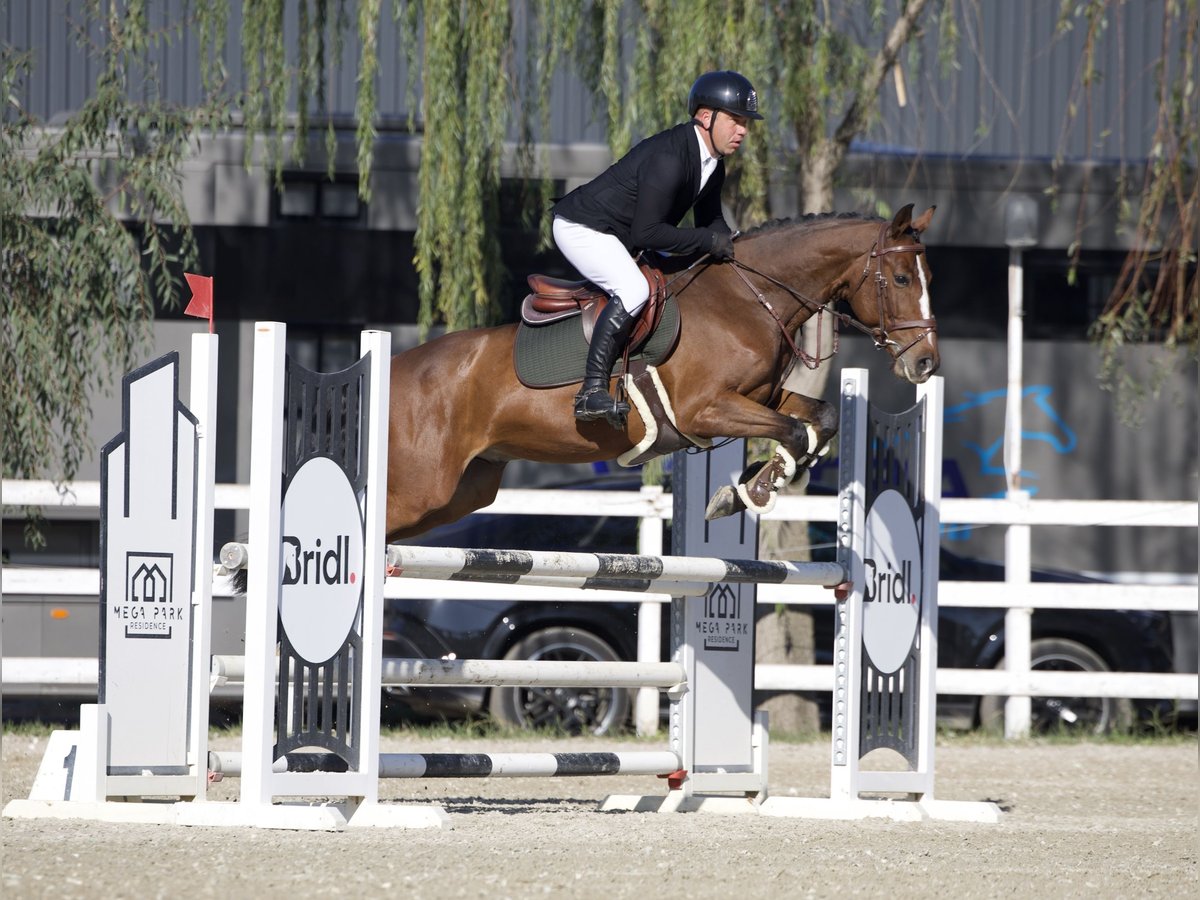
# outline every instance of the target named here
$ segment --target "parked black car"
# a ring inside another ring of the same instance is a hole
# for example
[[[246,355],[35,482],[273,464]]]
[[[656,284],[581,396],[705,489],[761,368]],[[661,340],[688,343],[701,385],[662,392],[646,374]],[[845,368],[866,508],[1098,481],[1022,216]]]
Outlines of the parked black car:
[[[429,599],[389,602],[385,614],[384,657],[588,660],[628,660],[636,658],[637,603],[563,603]],[[514,687],[398,688],[386,688],[386,712],[425,718],[458,718],[486,712],[503,724],[526,727],[557,727],[568,731],[602,733],[626,724],[630,710],[630,692],[616,689],[520,688]],[[1036,610],[1032,619],[1033,668],[1073,671],[1172,671],[1172,617],[1164,612]],[[627,517],[476,515],[424,535],[418,543],[439,546],[604,552],[635,552],[637,520]],[[992,668],[1003,662],[1005,609],[944,607],[939,610],[939,667]],[[1169,704],[1110,699],[1064,697],[1033,699],[1034,728],[1101,732],[1128,727],[1136,717],[1169,711]],[[1003,712],[1004,697],[939,696],[939,722],[959,728],[994,724]],[[940,580],[997,581],[1004,579],[1003,565],[961,556],[942,548]],[[817,664],[830,664],[833,641],[831,607],[813,607]],[[832,559],[832,524],[809,525],[814,558]],[[1077,574],[1034,569],[1034,581],[1082,582],[1091,580]],[[636,487],[627,476],[577,485],[582,490]],[[827,707],[829,697],[814,695]]]

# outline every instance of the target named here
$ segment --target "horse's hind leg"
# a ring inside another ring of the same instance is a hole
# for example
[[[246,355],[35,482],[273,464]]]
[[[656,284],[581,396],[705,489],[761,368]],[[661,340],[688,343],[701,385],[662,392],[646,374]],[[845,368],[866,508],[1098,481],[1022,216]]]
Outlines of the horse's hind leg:
[[[420,504],[425,510],[419,518],[405,522],[403,516],[404,503],[403,484],[397,488],[395,494],[389,485],[388,538],[394,540],[419,535],[435,527],[455,521],[470,513],[489,505],[495,500],[506,463],[475,458],[470,460],[452,488],[447,500],[439,505],[434,501]],[[425,483],[424,488],[428,492],[432,485]]]

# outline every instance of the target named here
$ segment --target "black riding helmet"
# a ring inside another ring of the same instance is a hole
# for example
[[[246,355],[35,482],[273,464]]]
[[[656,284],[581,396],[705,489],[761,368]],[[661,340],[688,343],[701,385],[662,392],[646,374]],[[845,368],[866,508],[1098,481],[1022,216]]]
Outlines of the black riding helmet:
[[[689,93],[688,104],[689,115],[694,116],[699,108],[704,107],[746,117],[753,120],[760,120],[764,118],[758,111],[758,100],[756,91],[748,79],[734,71],[715,71],[703,74],[694,83]]]

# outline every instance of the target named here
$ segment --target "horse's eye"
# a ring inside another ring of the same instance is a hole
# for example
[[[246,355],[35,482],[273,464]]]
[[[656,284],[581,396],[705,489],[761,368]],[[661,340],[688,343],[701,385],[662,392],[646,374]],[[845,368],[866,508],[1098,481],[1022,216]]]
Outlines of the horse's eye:
[[[905,287],[909,285],[911,280],[908,275],[898,273],[894,275],[894,280],[897,286],[901,287]]]

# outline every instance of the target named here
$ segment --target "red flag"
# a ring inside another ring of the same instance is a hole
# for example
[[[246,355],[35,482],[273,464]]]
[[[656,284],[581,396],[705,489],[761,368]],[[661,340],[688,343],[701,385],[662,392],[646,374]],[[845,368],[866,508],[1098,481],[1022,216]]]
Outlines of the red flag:
[[[213,278],[189,273],[183,273],[192,293],[192,297],[184,311],[185,315],[208,319],[210,335],[214,331],[213,324]]]

